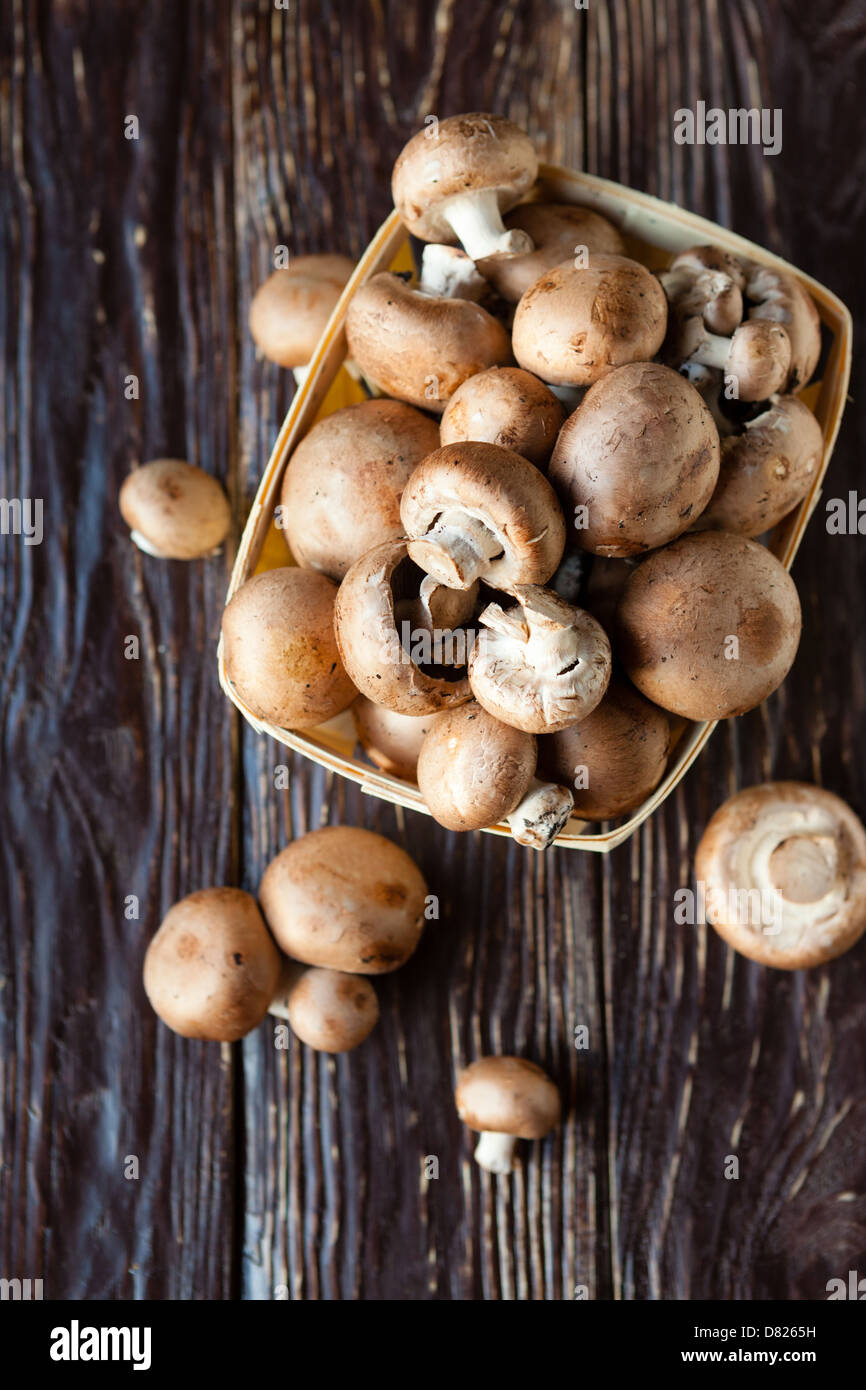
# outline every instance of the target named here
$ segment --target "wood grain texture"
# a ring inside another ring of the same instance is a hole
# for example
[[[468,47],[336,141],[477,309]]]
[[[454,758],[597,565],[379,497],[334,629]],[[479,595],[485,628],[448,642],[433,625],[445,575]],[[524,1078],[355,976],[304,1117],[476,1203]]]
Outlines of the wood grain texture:
[[[608,859],[561,852],[543,858],[490,836],[455,837],[381,802],[239,726],[216,684],[214,649],[231,554],[196,565],[162,565],[131,550],[116,511],[116,488],[135,461],[166,452],[190,457],[227,482],[239,528],[291,393],[285,374],[257,358],[245,327],[250,298],[277,246],[359,252],[390,208],[390,165],[426,115],[492,107],[529,128],[543,157],[623,181],[733,226],[828,282],[862,319],[864,5],[744,0],[592,0],[586,12],[553,0],[418,4],[243,0],[121,6],[16,2],[0,41],[3,495],[45,498],[46,544],[2,538],[3,943],[0,1277],[42,1277],[54,1297],[427,1300],[617,1298],[823,1298],[826,1279],[866,1265],[865,952],[804,976],[775,975],[736,958],[710,933],[673,924],[674,890],[689,883],[694,845],[712,810],[729,791],[771,775],[816,778],[864,811],[865,658],[854,625],[865,587],[862,538],[827,536],[819,510],[794,567],[807,627],[792,677],[764,709],[724,727],[660,814]],[[415,855],[442,907],[407,968],[377,983],[383,1021],[360,1052],[329,1060],[298,1046],[279,1052],[267,1024],[236,1049],[181,1042],[155,1023],[140,988],[143,948],[171,900],[194,888],[228,880],[254,891],[269,858],[295,834],[339,820],[387,833]],[[568,1120],[552,1139],[529,1147],[511,1185],[478,1171],[451,1102],[455,1068],[487,1049],[520,1052],[545,1064],[561,1087]],[[673,111],[697,102],[782,108],[783,152],[673,144]],[[856,365],[852,397],[828,480],[827,496],[857,487],[863,377]],[[140,636],[140,660],[124,661],[125,635]],[[123,139],[125,115],[139,115],[140,140]],[[140,1180],[122,1177],[126,1154],[140,1157]],[[123,398],[127,373],[140,376],[140,400]],[[126,895],[140,896],[140,920],[124,920]],[[725,1180],[725,1155],[739,1156],[739,1180]],[[273,786],[278,765],[291,768],[288,791]],[[590,1049],[574,1048],[575,1026],[587,1025]],[[424,1180],[423,1159],[438,1159],[439,1178]]]

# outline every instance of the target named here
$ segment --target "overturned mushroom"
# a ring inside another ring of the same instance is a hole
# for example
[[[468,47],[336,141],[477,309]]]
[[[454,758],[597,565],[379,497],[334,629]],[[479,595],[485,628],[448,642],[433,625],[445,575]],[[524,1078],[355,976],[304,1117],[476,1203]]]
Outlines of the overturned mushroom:
[[[563,601],[552,591],[536,586],[514,586],[515,606],[507,608],[493,602],[479,616],[482,629],[469,658],[469,682],[475,699],[493,716],[519,729],[535,734],[550,733],[585,719],[601,700],[611,675],[611,649],[606,635],[597,621],[587,613]]]
[[[567,788],[539,782],[534,777],[538,748],[534,736],[498,721],[476,702],[437,715],[422,745],[417,767],[418,786],[427,806],[436,821],[450,830],[465,831],[483,829],[507,820],[518,843],[540,850],[550,846],[570,817],[574,800]]]
[[[216,479],[188,462],[174,459],[157,459],[137,467],[124,481],[119,494],[119,507],[124,520],[131,530],[131,539],[143,552],[159,558],[189,560],[213,553],[225,539],[231,524],[231,512],[225,493]]]
[[[850,807],[834,794],[815,785],[795,782],[772,782],[745,789],[726,801],[711,818],[698,847],[695,863],[696,876],[705,894],[707,919],[733,948],[761,964],[789,970],[807,968],[834,959],[854,945],[866,930],[866,829]]]
[[[565,528],[561,511],[550,483],[531,463],[510,449],[477,441],[445,446],[429,456],[414,470],[401,500],[401,515],[413,561],[447,587],[467,589],[478,579],[507,590],[520,583],[545,583],[556,570],[564,548]]]
[[[281,366],[293,369],[296,381],[300,385],[306,373],[305,369],[311,358],[346,284],[354,271],[354,263],[346,256],[330,254],[314,254],[294,257],[287,268],[274,271],[255,293],[250,307],[249,324],[253,339],[266,357]]]
[[[525,232],[504,230],[501,213],[515,205],[535,181],[538,164],[533,144],[524,131],[502,116],[485,113],[471,113],[447,118],[417,133],[400,153],[394,167],[392,182],[393,203],[410,232],[424,241],[448,243],[458,240],[473,262],[482,257],[514,255],[532,250],[532,242]]]
[[[515,303],[546,272],[584,252],[623,255],[625,247],[618,230],[606,218],[587,208],[566,204],[527,203],[514,208],[505,219],[505,228],[527,233],[534,246],[534,250],[507,258],[494,257],[480,261],[479,270],[505,300]]]
[[[303,971],[288,995],[287,1019],[292,1030],[299,1040],[315,1050],[331,1054],[339,1054],[353,1049],[365,1041],[379,1020],[379,1006],[374,988],[365,976],[321,967],[314,967]]]
[[[359,696],[352,706],[351,711],[358,739],[367,757],[384,772],[408,781],[416,780],[417,763],[423,741],[432,726],[432,716],[413,716],[401,714],[368,700],[365,696]]]
[[[458,1074],[455,1092],[455,1101],[460,1119],[470,1128],[481,1133],[474,1155],[479,1166],[495,1174],[508,1175],[514,1167],[514,1153],[517,1139],[541,1139],[561,1121],[561,1107],[559,1094],[554,1084],[539,1066],[522,1058],[506,1056],[489,1056],[472,1063]]]
[[[532,374],[521,369],[505,367],[488,369],[471,377],[458,388],[445,408],[440,425],[440,438],[442,446],[469,440],[486,442],[510,448],[540,468],[546,466],[565,417],[564,407],[553,393]]]

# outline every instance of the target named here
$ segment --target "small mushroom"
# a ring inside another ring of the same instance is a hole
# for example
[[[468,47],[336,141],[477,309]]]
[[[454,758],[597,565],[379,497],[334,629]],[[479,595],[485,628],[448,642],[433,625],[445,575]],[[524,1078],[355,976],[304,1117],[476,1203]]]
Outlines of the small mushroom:
[[[283,530],[294,559],[303,567],[317,569],[339,582],[354,562],[376,545],[401,536],[400,496],[416,464],[439,446],[438,429],[432,420],[404,402],[378,398],[339,409],[315,424],[293,453],[283,479],[281,501]]]
[[[794,395],[773,398],[758,415],[745,422],[740,433],[726,436],[721,443],[721,463],[718,483],[709,504],[698,519],[697,528],[721,529],[751,537],[759,536],[782,520],[805,496],[818,473],[823,455],[823,438],[820,426],[812,412]]]
[[[657,279],[645,266],[619,255],[591,254],[585,267],[577,267],[572,260],[553,268],[528,288],[517,305],[512,336],[514,354],[519,365],[551,385],[579,387],[590,385],[617,367],[653,358],[664,340],[667,320],[667,299]]]
[[[536,586],[514,586],[515,605],[504,609],[499,603],[490,604],[478,617],[483,629],[474,645],[469,662],[469,682],[475,699],[491,714],[505,723],[534,734],[552,733],[586,718],[602,699],[611,674],[611,652],[609,640],[599,623],[587,613],[563,601],[552,591]]]
[[[600,703],[584,720],[539,740],[539,774],[573,789],[575,816],[588,821],[612,820],[640,806],[659,783],[666,768],[671,742],[671,726],[668,714],[642,697],[623,677],[613,677]]]
[[[729,338],[709,332],[699,314],[684,320],[673,313],[663,352],[665,361],[683,367],[697,365],[717,369],[736,382],[736,397],[747,402],[762,400],[783,389],[789,375],[791,363],[791,343],[785,328],[779,324],[760,319],[749,319],[734,330]]]
[[[518,1139],[541,1139],[561,1122],[561,1106],[559,1094],[553,1082],[539,1066],[522,1058],[509,1056],[488,1056],[475,1061],[459,1073],[455,1090],[455,1101],[460,1120],[471,1129],[482,1132],[473,1157],[480,1166],[493,1174],[508,1175],[515,1166],[515,1146]]]
[[[345,318],[348,348],[364,375],[386,394],[439,414],[457,389],[469,377],[492,366],[508,364],[512,359],[509,335],[501,323],[479,305],[464,299],[434,297],[410,286],[396,274],[381,271],[360,286],[351,301]]]
[[[266,919],[280,948],[293,959],[315,966],[362,975],[387,973],[403,965],[418,945],[425,919],[426,883],[410,855],[382,836],[360,828],[337,826],[314,831],[293,842],[270,862],[260,884],[259,897]]]
[[[286,729],[304,729],[324,723],[348,707],[357,693],[342,664],[333,628],[336,585],[317,571],[286,567],[256,574],[237,591],[223,612],[222,627],[226,675],[240,698],[256,718]]]
[[[466,678],[439,676],[423,669],[425,664],[449,665],[445,662],[435,663],[436,651],[430,643],[430,664],[413,659],[412,646],[404,644],[396,610],[400,602],[397,596],[409,569],[406,541],[390,541],[371,549],[348,570],[337,595],[334,613],[335,636],[345,668],[359,690],[371,700],[403,715],[424,715],[465,702],[471,696]],[[423,639],[426,629],[414,629],[408,620],[410,638],[419,636]],[[428,642],[419,640],[426,657]]]
[[[505,219],[505,228],[528,233],[535,250],[508,258],[496,257],[481,260],[478,269],[505,300],[515,303],[542,275],[570,259],[574,261],[579,250],[585,249],[590,254],[624,254],[625,246],[619,232],[606,218],[587,208],[565,204],[526,203],[514,208]]]
[[[532,249],[531,240],[524,231],[505,231],[501,214],[515,205],[536,180],[538,161],[531,139],[521,129],[500,115],[472,112],[438,121],[433,139],[429,127],[417,133],[402,150],[393,168],[392,189],[394,205],[410,232],[423,241],[449,243],[458,240],[473,262],[483,257],[522,254]]]
[[[661,546],[687,530],[709,502],[718,479],[720,450],[718,432],[711,414],[697,390],[678,373],[658,363],[635,363],[620,367],[594,384],[562,428],[547,472],[569,517],[574,517],[576,542],[583,548],[605,557],[625,557]]]
[[[217,480],[199,468],[185,461],[174,459],[157,459],[141,465],[126,477],[119,494],[119,507],[122,517],[131,530],[131,539],[142,551],[159,558],[189,560],[212,554],[222,543],[230,530],[231,512],[227,497]]]
[[[432,716],[413,716],[401,714],[373,702],[362,695],[354,702],[351,710],[358,739],[367,757],[384,772],[410,782],[416,780],[417,762],[423,740],[432,725]]]
[[[216,1041],[233,1042],[246,1035],[264,1019],[280,978],[280,957],[252,895],[231,887],[218,887],[194,892],[171,907],[147,949],[144,964],[144,987],[154,1011],[173,1031],[185,1037]]]
[[[428,456],[414,471],[403,493],[400,516],[409,541],[409,553],[417,565],[447,587],[467,589],[480,577],[491,586],[509,590],[517,583],[544,584],[556,570],[564,548],[565,524],[551,483],[530,463],[512,450],[493,444],[470,441],[445,446]]]
[[[694,870],[705,895],[707,919],[733,948],[754,961],[780,969],[799,970],[835,959],[854,945],[866,930],[866,829],[850,807],[836,795],[818,786],[795,782],[769,782],[743,790],[726,801],[713,815],[698,846]]]
[[[618,654],[630,679],[649,700],[690,720],[715,720],[743,713],[757,705],[782,683],[796,656],[801,630],[801,610],[797,591],[787,571],[769,551],[754,541],[717,530],[689,534],[647,557],[628,579],[617,610]]]
[[[440,425],[440,438],[442,446],[469,440],[487,442],[511,449],[541,469],[546,466],[565,417],[564,407],[553,393],[532,374],[518,368],[490,368],[473,376],[459,387],[446,406]]]
[[[281,366],[293,369],[296,381],[300,385],[304,378],[306,368],[347,283],[356,267],[346,256],[325,253],[294,257],[287,268],[274,271],[256,291],[250,306],[249,325],[253,339],[265,357]]]
[[[306,1045],[318,1051],[333,1054],[349,1051],[363,1043],[372,1031],[379,1019],[379,1006],[374,987],[365,976],[326,968],[316,967],[304,970],[290,992],[287,1004],[287,1019],[294,1034]]]
[[[454,831],[469,831],[490,827],[507,820],[518,843],[539,850],[549,847],[570,817],[574,800],[567,788],[537,781],[534,777],[538,747],[534,736],[498,721],[476,702],[437,715],[421,747],[417,768],[418,787],[431,814],[438,823]]]

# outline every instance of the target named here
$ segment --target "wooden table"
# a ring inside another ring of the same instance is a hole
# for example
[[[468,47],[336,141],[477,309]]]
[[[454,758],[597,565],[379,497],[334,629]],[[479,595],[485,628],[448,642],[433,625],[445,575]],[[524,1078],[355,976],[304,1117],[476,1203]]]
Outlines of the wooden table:
[[[4,496],[44,498],[44,544],[0,538],[2,562],[2,1114],[0,1277],[43,1278],[46,1298],[555,1299],[818,1298],[829,1278],[866,1270],[866,948],[809,974],[775,974],[734,957],[710,931],[673,924],[673,892],[690,881],[692,851],[711,810],[735,788],[773,776],[817,779],[864,810],[865,655],[860,633],[866,564],[861,536],[828,536],[820,507],[794,568],[806,615],[803,643],[790,680],[761,710],[719,729],[706,755],[640,835],[612,855],[534,854],[488,836],[455,837],[333,779],[241,726],[216,684],[215,643],[232,554],[196,564],[160,563],[135,552],[117,513],[116,492],[135,459],[186,456],[226,481],[239,528],[291,392],[286,375],[257,359],[245,326],[249,302],[276,244],[359,253],[388,211],[391,162],[426,115],[495,108],[529,128],[543,158],[606,175],[703,213],[786,255],[864,313],[864,4],[834,0],[591,0],[586,12],[560,0],[428,4],[244,0],[11,2],[1,42]],[[171,901],[200,886],[231,882],[255,891],[266,862],[293,836],[330,821],[365,825],[398,839],[418,860],[443,906],[411,964],[379,984],[382,1024],[361,1052],[331,1060],[298,1046],[278,1053],[268,1025],[234,1048],[181,1041],[154,1019],[140,985],[144,947]],[[453,1068],[484,1049],[524,1053],[549,1067],[570,1111],[557,1137],[529,1148],[511,1184],[481,1176],[452,1105]],[[673,112],[696,104],[782,108],[784,150],[673,144]],[[858,487],[866,416],[858,367],[826,496]],[[275,790],[274,768],[289,761],[291,789]],[[438,1157],[439,1179],[422,1181],[423,1157]],[[575,1026],[587,1025],[589,1049],[574,1048]],[[739,1158],[739,1179],[725,1178],[727,1155]]]

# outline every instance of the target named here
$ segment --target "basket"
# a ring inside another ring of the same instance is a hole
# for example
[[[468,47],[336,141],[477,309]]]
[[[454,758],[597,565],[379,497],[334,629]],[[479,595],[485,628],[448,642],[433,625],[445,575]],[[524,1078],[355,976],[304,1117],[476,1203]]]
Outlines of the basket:
[[[818,500],[845,406],[851,365],[852,319],[849,310],[832,292],[781,259],[728,230],[656,198],[600,178],[542,164],[532,198],[587,206],[601,213],[622,231],[627,253],[655,270],[665,268],[673,254],[693,244],[709,243],[795,276],[814,299],[829,343],[821,381],[812,383],[800,395],[817,416],[825,438],[822,464],[805,499],[771,532],[769,548],[789,570]],[[283,473],[292,452],[316,421],[341,407],[367,398],[343,366],[346,350],[344,323],[349,303],[359,286],[378,271],[413,269],[408,233],[394,211],[374,236],[347,285],[311,361],[307,377],[296,394],[278,436],[244,529],[230,581],[226,602],[255,573],[292,563],[283,535],[273,524]],[[224,691],[251,726],[326,768],[359,784],[365,793],[429,815],[417,787],[378,770],[354,756],[356,743],[353,722],[348,712],[315,729],[294,733],[260,721],[244,704],[226,678],[222,640],[218,647],[219,679]],[[657,789],[627,818],[606,829],[572,819],[554,842],[561,847],[606,853],[626,840],[663,802],[701,752],[716,726],[712,723],[680,724],[668,768]],[[505,824],[491,827],[487,833],[512,835]]]

